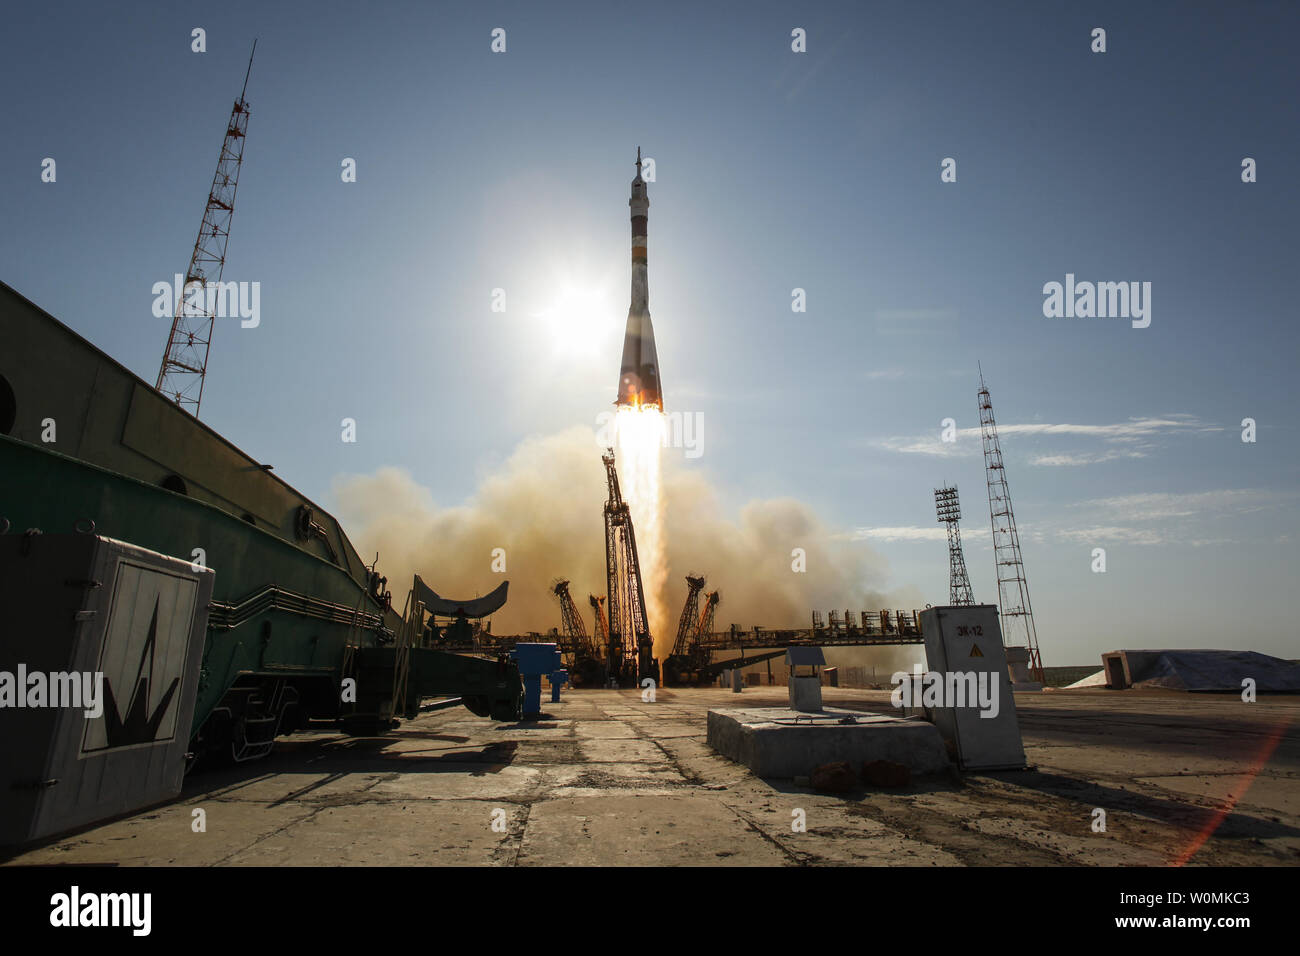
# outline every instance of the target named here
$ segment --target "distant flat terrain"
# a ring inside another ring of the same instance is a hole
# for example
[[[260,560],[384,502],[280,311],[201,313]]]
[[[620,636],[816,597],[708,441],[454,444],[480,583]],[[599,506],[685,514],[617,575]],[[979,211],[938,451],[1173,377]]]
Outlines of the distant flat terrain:
[[[819,794],[786,781],[766,781],[711,751],[704,741],[708,708],[786,703],[785,687],[753,687],[738,695],[718,689],[661,690],[655,703],[642,703],[639,691],[570,691],[538,721],[507,725],[475,717],[461,707],[427,713],[383,738],[348,738],[327,732],[284,738],[268,759],[241,767],[192,775],[180,800],[22,853],[10,864],[383,865],[947,865],[1295,865],[1300,863],[1300,698],[1277,695],[1246,705],[1236,696],[1150,691],[1054,691],[1016,697],[1031,771],[986,773],[919,782],[901,791],[861,790],[846,796]],[[887,692],[826,688],[825,700],[838,706],[892,713]],[[1091,829],[1096,807],[1106,812],[1106,832]],[[204,810],[206,833],[192,831],[195,809]],[[807,832],[791,829],[799,810]]]
[[[1064,687],[1090,676],[1102,670],[1101,664],[1082,666],[1050,667],[1044,667],[1045,685],[1055,687]]]

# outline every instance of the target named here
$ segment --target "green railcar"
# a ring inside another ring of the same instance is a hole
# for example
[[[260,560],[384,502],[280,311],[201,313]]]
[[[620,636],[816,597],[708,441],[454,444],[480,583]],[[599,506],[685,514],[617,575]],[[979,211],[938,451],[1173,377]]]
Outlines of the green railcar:
[[[258,462],[6,285],[0,283],[0,529],[9,534],[91,532],[206,566],[215,572],[192,729],[192,753],[241,760],[264,755],[276,736],[326,719],[353,733],[381,733],[401,717],[413,717],[429,697],[457,698],[473,712],[499,721],[521,718],[522,687],[516,666],[505,660],[444,652],[418,646],[422,613],[414,595],[408,596],[405,614],[396,612],[384,578],[362,561],[335,519]]]

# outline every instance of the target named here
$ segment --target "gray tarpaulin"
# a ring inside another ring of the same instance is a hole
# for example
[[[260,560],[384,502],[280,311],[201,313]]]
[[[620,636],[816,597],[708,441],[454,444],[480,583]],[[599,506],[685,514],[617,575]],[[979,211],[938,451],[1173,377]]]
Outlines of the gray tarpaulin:
[[[1241,691],[1244,678],[1253,678],[1257,690],[1263,692],[1300,692],[1300,664],[1252,651],[1201,649],[1171,649],[1167,650],[1127,650],[1119,652],[1126,659],[1129,676],[1133,685],[1195,691]]]

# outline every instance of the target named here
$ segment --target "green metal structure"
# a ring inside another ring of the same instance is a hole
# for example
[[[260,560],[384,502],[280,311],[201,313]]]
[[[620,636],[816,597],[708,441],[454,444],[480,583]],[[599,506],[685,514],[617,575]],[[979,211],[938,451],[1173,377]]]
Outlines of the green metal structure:
[[[419,647],[425,610],[413,592],[399,614],[383,577],[365,565],[333,518],[256,461],[6,285],[0,283],[0,530],[6,533],[90,531],[188,561],[200,561],[216,573],[192,732],[194,754],[242,761],[268,753],[275,737],[320,720],[334,721],[351,733],[374,734],[392,727],[397,717],[413,718],[426,698],[454,697],[478,715],[508,721],[522,717],[522,687],[516,666],[507,661]]]

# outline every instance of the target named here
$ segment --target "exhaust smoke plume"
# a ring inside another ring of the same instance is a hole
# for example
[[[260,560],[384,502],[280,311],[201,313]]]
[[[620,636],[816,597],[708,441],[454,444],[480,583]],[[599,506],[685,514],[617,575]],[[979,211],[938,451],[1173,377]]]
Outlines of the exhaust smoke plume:
[[[415,572],[439,593],[454,599],[487,594],[505,579],[511,581],[508,603],[491,618],[494,634],[545,633],[560,623],[559,605],[547,585],[557,577],[568,577],[590,634],[593,628],[585,595],[605,593],[603,505],[607,496],[600,449],[590,428],[575,426],[559,433],[525,440],[495,473],[486,477],[468,503],[452,506],[436,503],[427,489],[406,470],[386,467],[368,475],[341,477],[334,482],[335,512],[364,561],[379,553],[379,573],[386,575],[399,608]],[[714,627],[808,627],[811,609],[915,608],[924,604],[914,588],[882,594],[878,584],[886,578],[886,561],[862,542],[833,534],[804,503],[787,498],[751,501],[730,521],[709,481],[676,454],[664,453],[661,495],[666,584],[660,596],[670,620],[653,636],[661,660],[687,592],[683,576],[692,571],[706,575],[709,588],[722,592]],[[794,548],[806,552],[806,573],[792,571]],[[504,549],[506,573],[492,572],[494,549]],[[628,474],[619,460],[620,482]]]

